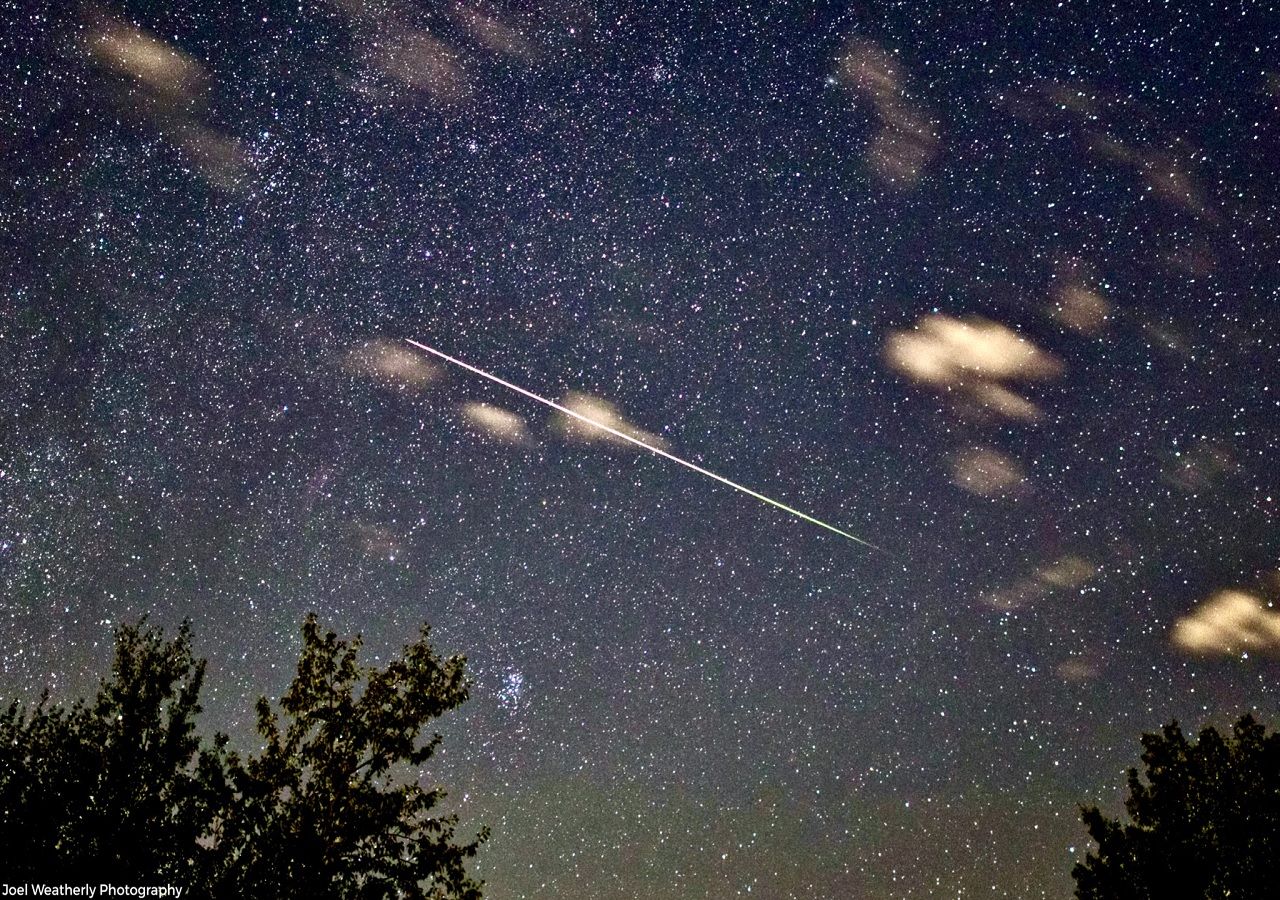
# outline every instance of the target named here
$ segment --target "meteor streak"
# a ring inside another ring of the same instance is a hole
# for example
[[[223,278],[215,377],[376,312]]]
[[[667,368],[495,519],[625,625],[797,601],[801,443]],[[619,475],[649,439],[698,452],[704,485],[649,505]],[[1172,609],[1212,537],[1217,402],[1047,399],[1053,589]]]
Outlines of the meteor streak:
[[[406,338],[408,344],[556,410],[561,413],[600,429],[618,438],[715,480],[736,490],[849,540],[881,552],[888,552],[870,542],[762,494],[606,424],[597,421],[587,416],[429,346],[412,339]]]

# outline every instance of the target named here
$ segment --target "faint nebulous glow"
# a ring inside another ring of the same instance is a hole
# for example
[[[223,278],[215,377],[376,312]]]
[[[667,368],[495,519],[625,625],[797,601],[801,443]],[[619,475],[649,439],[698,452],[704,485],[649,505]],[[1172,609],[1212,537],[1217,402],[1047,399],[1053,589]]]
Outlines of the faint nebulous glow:
[[[975,403],[981,408],[1006,418],[1030,420],[1039,417],[1040,411],[1036,404],[1012,390],[1008,382],[1037,381],[1058,377],[1065,369],[1057,359],[1005,326],[979,317],[960,320],[935,313],[920,320],[913,329],[893,331],[885,345],[885,358],[890,366],[912,380],[959,396]]]
[[[468,100],[474,94],[471,79],[460,52],[427,32],[405,29],[381,37],[367,46],[368,59],[380,72],[413,91],[423,94],[439,104],[455,104]]]
[[[391,561],[397,559],[402,553],[402,545],[395,533],[385,526],[362,522],[355,522],[350,525],[350,534],[355,545],[366,554]]]
[[[993,608],[1006,611],[1023,608],[1055,592],[1077,588],[1097,575],[1097,566],[1087,558],[1076,554],[1066,554],[1005,586],[984,594],[981,599],[984,604]]]
[[[1067,257],[1059,260],[1048,310],[1049,315],[1067,329],[1088,336],[1098,336],[1106,329],[1112,308],[1111,304],[1096,285],[1097,278],[1090,266],[1080,259]]]
[[[1027,398],[1004,386],[988,382],[971,386],[970,392],[980,411],[991,413],[1010,419],[1029,421],[1037,420],[1041,414],[1040,408]]]
[[[486,436],[511,444],[527,444],[531,442],[531,437],[524,418],[515,413],[490,404],[478,402],[468,402],[461,407],[462,414],[467,423]]]
[[[1101,293],[1079,282],[1070,282],[1062,285],[1055,291],[1051,315],[1065,327],[1081,334],[1096,335],[1105,330],[1107,319],[1112,307]]]
[[[1018,462],[1003,452],[989,447],[970,447],[956,453],[952,460],[952,470],[953,482],[959,487],[978,496],[993,497],[1012,493],[1026,480],[1025,472]]]
[[[1166,313],[1146,309],[1137,311],[1136,316],[1145,337],[1151,344],[1173,354],[1186,358],[1191,358],[1190,340],[1183,326],[1176,322]]]
[[[886,50],[871,42],[854,37],[846,46],[838,61],[839,79],[854,93],[870,102],[876,117],[876,130],[867,149],[867,160],[873,172],[889,185],[906,188],[913,187],[920,179],[926,166],[937,154],[939,141],[935,127],[926,113],[907,97],[899,64]]]
[[[1218,261],[1213,251],[1208,247],[1202,244],[1192,244],[1179,247],[1163,255],[1163,261],[1171,270],[1198,278],[1209,277],[1218,267]]]
[[[208,181],[223,190],[230,190],[240,186],[246,166],[246,161],[242,146],[237,140],[191,119],[172,123],[168,133],[181,148],[194,169]]]
[[[358,92],[375,100],[412,104],[425,99],[451,114],[466,110],[468,102],[485,93],[486,79],[498,67],[528,66],[553,57],[570,58],[568,45],[586,41],[587,28],[597,19],[593,5],[571,2],[512,5],[460,0],[438,4],[422,4],[404,0],[322,0],[350,27],[350,44],[356,65],[352,86]]]
[[[1093,578],[1098,572],[1097,566],[1083,556],[1068,554],[1039,569],[1037,575],[1040,581],[1054,588],[1074,588]]]
[[[1081,145],[1097,157],[1120,166],[1145,182],[1146,194],[1206,222],[1218,223],[1222,216],[1214,209],[1210,194],[1192,173],[1208,159],[1203,152],[1193,148],[1181,137],[1170,136],[1163,128],[1154,127],[1159,118],[1132,93],[1115,93],[1084,83],[1048,85],[1000,99],[1018,117],[1067,130],[1063,133],[1074,133]],[[1147,125],[1151,134],[1135,138],[1117,138],[1118,133],[1133,134],[1136,125]]]
[[[1100,155],[1134,169],[1146,182],[1152,193],[1167,203],[1202,219],[1212,221],[1217,219],[1206,200],[1204,193],[1186,167],[1171,153],[1157,149],[1130,146],[1106,136],[1096,136],[1093,141],[1093,147]]]
[[[1211,488],[1223,477],[1237,471],[1239,467],[1230,451],[1225,446],[1202,439],[1183,450],[1176,451],[1167,462],[1163,474],[1163,481],[1189,493],[1193,493]]]
[[[884,181],[893,186],[906,187],[914,186],[920,179],[926,166],[936,153],[936,140],[930,127],[921,120],[904,118],[902,122],[919,123],[919,127],[903,127],[899,125],[879,129],[868,148],[867,158],[872,170]]]
[[[1043,87],[1043,95],[1053,104],[1087,119],[1096,120],[1099,114],[1103,98],[1090,86],[1080,83],[1069,84],[1053,83]]]
[[[669,449],[669,444],[662,437],[639,428],[626,420],[618,411],[615,405],[601,398],[578,392],[571,392],[560,402],[563,406],[572,411],[660,449]],[[552,426],[566,439],[585,443],[604,442],[622,446],[632,446],[615,435],[568,415],[557,413]]]
[[[1239,590],[1230,589],[1219,591],[1188,614],[1177,620],[1171,632],[1171,638],[1174,645],[1190,653],[1201,655],[1241,655],[1250,652],[1274,653],[1280,650],[1280,614],[1269,608],[1258,596]]]
[[[900,67],[891,54],[873,42],[853,37],[846,45],[838,63],[840,77],[850,89],[877,102],[892,102],[902,94],[902,77]]]
[[[354,86],[361,92],[379,99],[406,100],[424,98],[443,106],[459,105],[472,97],[474,89],[466,52],[428,30],[421,10],[407,4],[385,3],[373,4],[355,0],[326,0],[328,5],[343,15],[352,32],[352,47],[361,67]]]
[[[380,338],[368,341],[349,351],[342,360],[343,369],[353,374],[370,377],[385,385],[402,389],[420,389],[439,378],[439,369],[422,356],[398,342]]]
[[[1080,682],[1092,680],[1100,674],[1099,666],[1095,662],[1083,657],[1072,657],[1061,662],[1056,668],[1058,676],[1067,682]]]
[[[451,18],[462,26],[474,42],[490,52],[527,62],[532,61],[535,56],[534,45],[508,20],[500,17],[490,10],[483,11],[474,5],[457,4],[451,11]]]

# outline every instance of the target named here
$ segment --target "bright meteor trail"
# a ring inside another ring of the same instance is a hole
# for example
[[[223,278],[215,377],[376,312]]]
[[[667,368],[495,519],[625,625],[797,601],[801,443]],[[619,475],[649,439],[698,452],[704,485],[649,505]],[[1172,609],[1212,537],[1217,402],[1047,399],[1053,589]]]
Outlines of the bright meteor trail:
[[[415,347],[565,414],[703,475],[711,478],[734,489],[847,539],[881,552],[888,552],[872,543],[771,498],[632,436],[555,402],[479,368],[412,339],[405,338],[406,342]]]

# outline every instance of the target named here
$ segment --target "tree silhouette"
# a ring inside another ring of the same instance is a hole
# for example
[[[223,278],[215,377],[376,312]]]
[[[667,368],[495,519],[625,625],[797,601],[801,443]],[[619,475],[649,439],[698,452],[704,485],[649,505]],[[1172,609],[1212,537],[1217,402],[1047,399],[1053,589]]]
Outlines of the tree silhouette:
[[[303,625],[303,645],[296,676],[279,703],[288,723],[283,727],[265,697],[258,702],[258,729],[266,744],[262,752],[243,761],[232,754],[229,767],[236,798],[216,831],[224,865],[217,880],[218,896],[278,898],[282,879],[300,897],[480,898],[479,885],[467,876],[463,863],[487,837],[486,829],[471,844],[454,843],[456,816],[431,817],[430,812],[445,795],[439,789],[424,791],[415,778],[396,781],[394,774],[415,776],[442,740],[438,732],[420,744],[417,737],[427,723],[468,699],[463,657],[440,660],[429,647],[429,628],[384,670],[360,670],[356,661],[360,640],[340,641],[332,631],[322,635],[313,615]],[[362,674],[367,684],[357,697]]]
[[[57,708],[44,696],[31,708],[15,700],[0,717],[0,843],[6,858],[6,875],[13,881],[172,883],[186,887],[184,896],[266,898],[407,898],[476,900],[481,887],[464,869],[488,831],[468,843],[455,842],[456,815],[431,815],[445,793],[420,787],[421,769],[441,742],[439,733],[420,740],[424,726],[468,698],[464,658],[435,656],[427,629],[383,670],[357,666],[360,639],[341,641],[309,615],[302,628],[303,645],[295,678],[279,703],[279,716],[264,697],[256,708],[263,750],[241,757],[221,734],[202,744],[194,726],[206,663],[193,657],[188,623],[171,642],[144,624],[118,628],[111,676],[102,681],[94,700]]]
[[[157,630],[127,627],[117,630],[112,676],[102,681],[93,703],[78,701],[68,708],[49,707],[47,691],[30,712],[15,700],[0,718],[0,845],[5,848],[8,878],[35,881],[55,875],[62,881],[84,880],[130,882],[160,878],[184,884],[198,883],[210,863],[211,851],[198,842],[224,787],[220,737],[213,746],[202,750],[193,725],[206,666],[192,658],[189,627],[185,623],[176,638],[166,644]]]
[[[1161,897],[1252,898],[1280,896],[1280,738],[1246,714],[1225,737],[1211,726],[1200,731],[1197,742],[1189,742],[1176,722],[1142,738],[1145,783],[1135,768],[1129,770],[1126,806],[1132,825],[1106,818],[1096,807],[1082,807],[1082,819],[1098,849],[1073,869],[1077,897],[1086,900],[1136,900]]]

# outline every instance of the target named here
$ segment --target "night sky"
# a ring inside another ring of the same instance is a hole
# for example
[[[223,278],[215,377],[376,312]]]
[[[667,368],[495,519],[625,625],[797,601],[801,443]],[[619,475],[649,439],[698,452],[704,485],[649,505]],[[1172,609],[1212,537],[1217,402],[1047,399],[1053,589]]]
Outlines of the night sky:
[[[204,723],[252,746],[252,700],[287,684],[308,610],[384,661],[428,621],[440,651],[466,653],[475,678],[471,701],[440,724],[446,748],[426,777],[447,787],[465,837],[483,822],[495,833],[475,864],[493,898],[1065,897],[1087,845],[1077,803],[1119,811],[1123,768],[1138,761],[1138,736],[1175,716],[1192,728],[1250,711],[1280,722],[1280,428],[1276,306],[1280,301],[1280,20],[1266,2],[924,3],[291,2],[0,2],[0,366],[0,684],[6,696],[90,691],[109,660],[112,627],[145,615],[170,630],[188,616],[210,668]],[[414,350],[405,337],[427,343],[884,547],[877,553]]]

